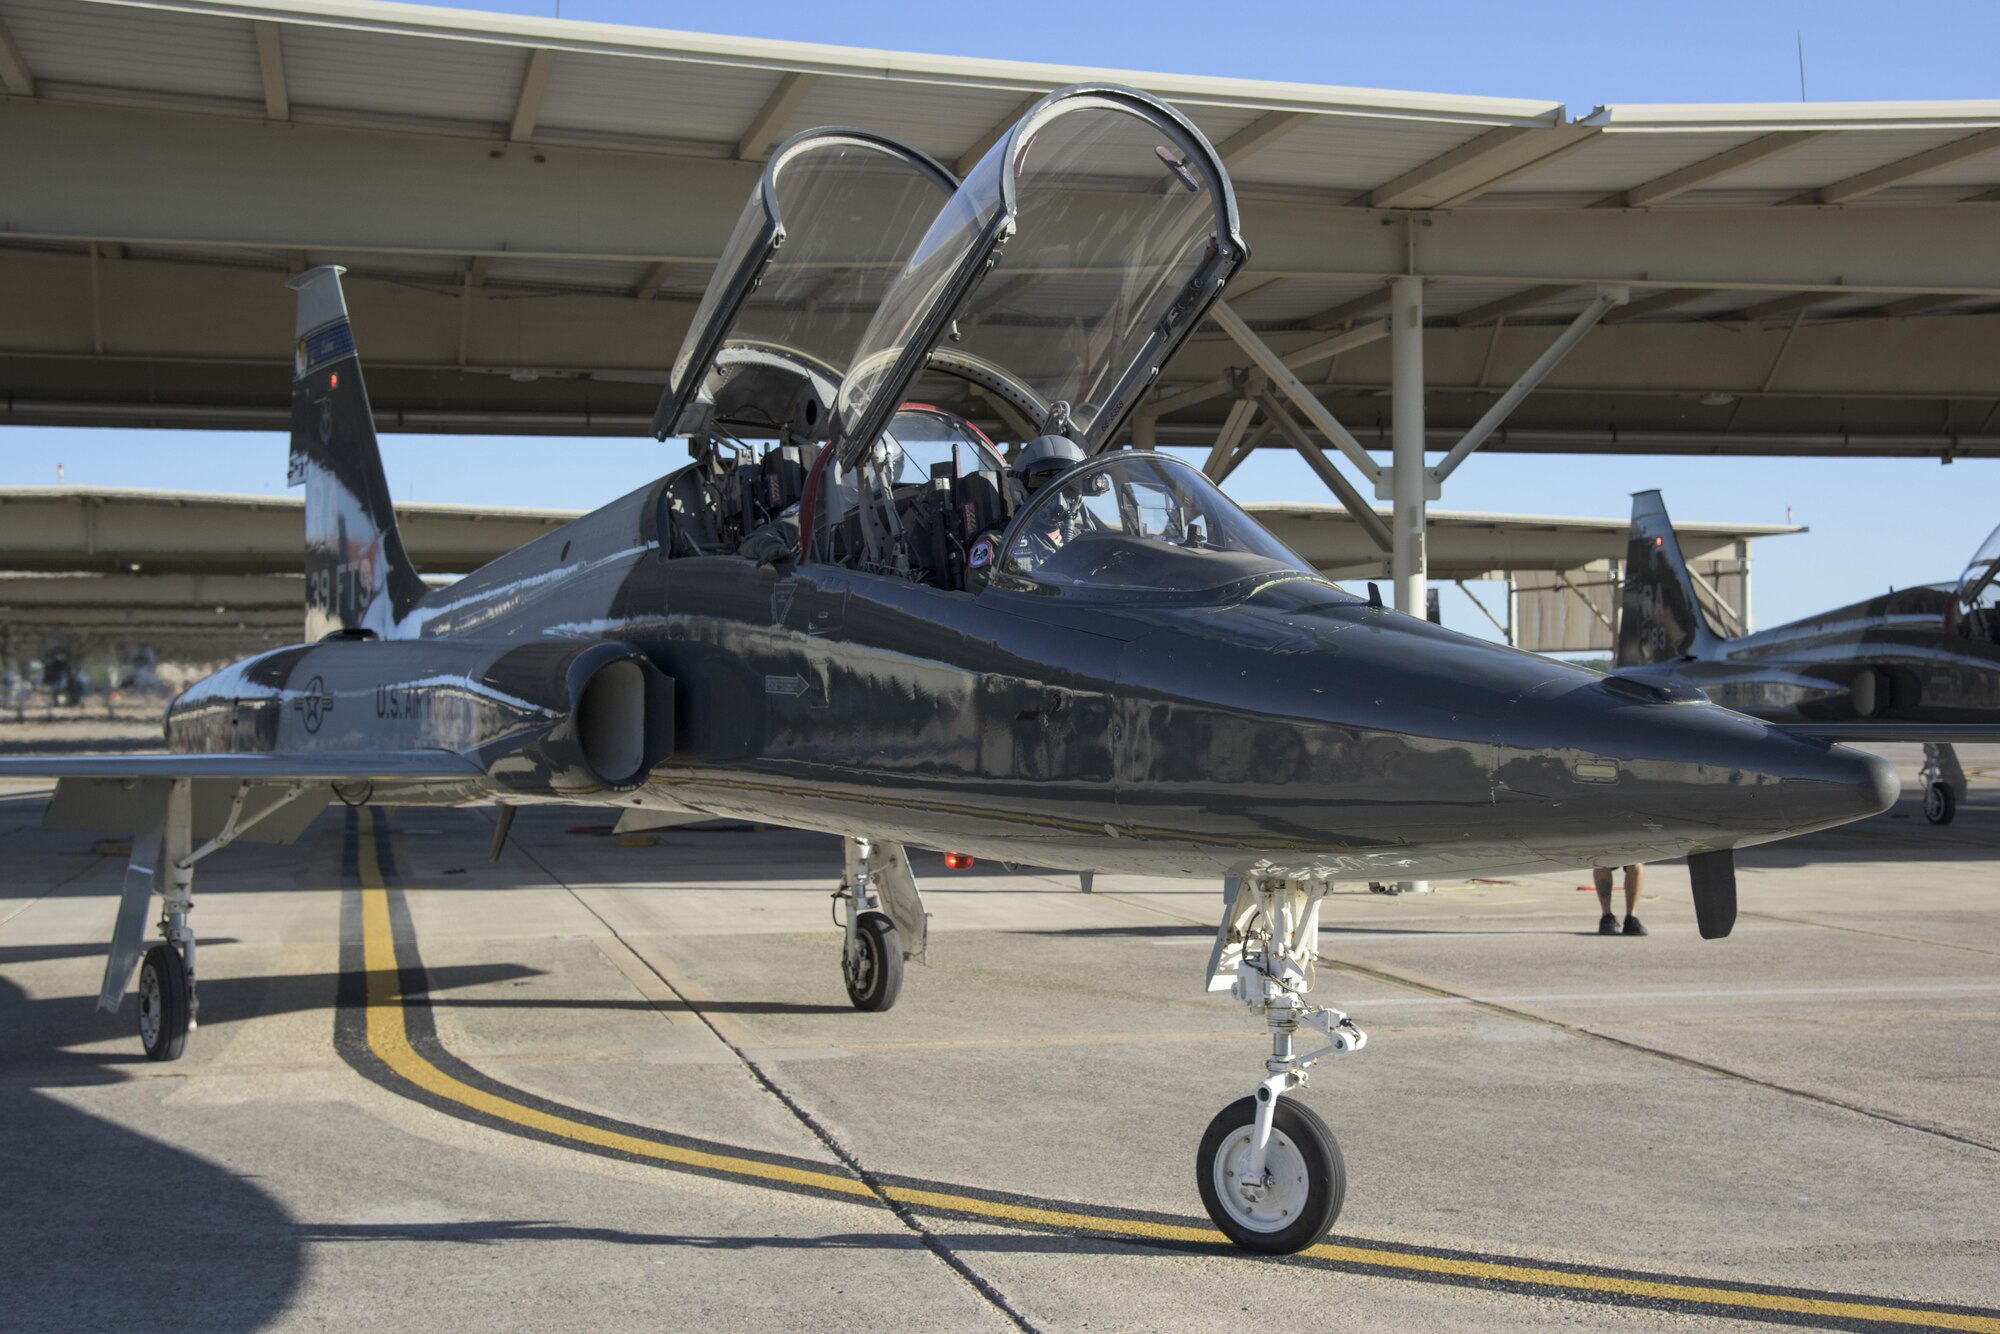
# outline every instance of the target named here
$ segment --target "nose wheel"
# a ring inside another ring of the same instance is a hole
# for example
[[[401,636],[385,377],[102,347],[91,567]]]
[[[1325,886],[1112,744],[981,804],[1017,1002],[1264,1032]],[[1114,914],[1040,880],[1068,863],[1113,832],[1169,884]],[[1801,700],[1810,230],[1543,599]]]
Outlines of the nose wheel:
[[[1277,1254],[1294,1253],[1321,1240],[1337,1218],[1344,1200],[1345,1170],[1336,1139],[1316,1112],[1295,1100],[1277,1100],[1272,1110],[1261,1169],[1253,1166],[1259,1123],[1257,1097],[1244,1097],[1224,1108],[1209,1124],[1196,1157],[1197,1186],[1208,1215],[1230,1240],[1249,1250]]]
[[[928,917],[904,848],[893,842],[865,837],[844,838],[844,876],[834,895],[834,922],[844,928],[842,963],[843,980],[852,1004],[864,1011],[886,1011],[894,1005],[903,982],[905,958],[926,959]]]
[[[1923,808],[1926,820],[1933,825],[1947,825],[1953,821],[1965,784],[1965,777],[1953,746],[1947,743],[1927,743],[1924,748],[1924,763],[1920,776],[1924,792]]]
[[[1343,1013],[1306,1002],[1316,970],[1318,919],[1326,883],[1254,876],[1238,883],[1210,955],[1208,990],[1228,992],[1266,1022],[1273,1043],[1266,1076],[1253,1095],[1230,1104],[1209,1123],[1196,1156],[1198,1192],[1211,1219],[1232,1242],[1252,1251],[1277,1254],[1295,1253],[1320,1241],[1338,1218],[1345,1194],[1345,1168],[1337,1143],[1324,1121],[1306,1105],[1283,1095],[1306,1084],[1310,1066],[1325,1057],[1360,1050],[1368,1039]],[[1323,1045],[1302,1053],[1295,1043],[1301,1032],[1318,1035]]]

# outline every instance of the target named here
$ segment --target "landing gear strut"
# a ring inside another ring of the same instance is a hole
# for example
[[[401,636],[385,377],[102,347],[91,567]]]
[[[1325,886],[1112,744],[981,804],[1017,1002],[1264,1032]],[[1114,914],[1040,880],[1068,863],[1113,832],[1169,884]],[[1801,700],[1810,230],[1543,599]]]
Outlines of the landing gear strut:
[[[908,858],[901,845],[887,841],[852,837],[843,839],[845,867],[840,888],[834,893],[836,921],[845,927],[842,964],[843,979],[852,1004],[863,1011],[886,1011],[894,1005],[902,983],[905,959],[924,961],[927,948],[927,916]]]
[[[1952,822],[1965,787],[1965,776],[1952,745],[1948,743],[1926,743],[1924,747],[1924,764],[1920,773],[1920,781],[1924,794],[1924,811],[1927,821],[1934,825],[1945,825]]]
[[[1203,1203],[1215,1225],[1241,1247],[1267,1253],[1293,1253],[1319,1241],[1337,1218],[1344,1198],[1345,1170],[1337,1143],[1321,1118],[1305,1105],[1281,1096],[1307,1082],[1310,1066],[1327,1055],[1359,1050],[1367,1040],[1343,1012],[1306,1003],[1317,960],[1318,919],[1326,883],[1246,876],[1238,888],[1219,929],[1209,965],[1209,991],[1227,990],[1266,1021],[1274,1042],[1265,1077],[1253,1094],[1224,1108],[1209,1125],[1197,1154],[1196,1177]],[[1294,1040],[1302,1027],[1320,1034],[1325,1044],[1305,1055],[1298,1054]]]
[[[138,968],[138,1029],[145,1056],[154,1061],[175,1061],[183,1055],[190,1032],[197,1026],[196,939],[187,921],[193,907],[192,882],[195,863],[226,845],[303,794],[303,784],[262,788],[253,802],[253,784],[239,784],[222,829],[198,849],[192,845],[193,809],[192,779],[146,780],[139,786],[137,819],[117,917],[98,1004],[100,1010],[116,1013]],[[163,900],[157,928],[163,940],[147,949],[143,937],[148,908],[155,893]]]

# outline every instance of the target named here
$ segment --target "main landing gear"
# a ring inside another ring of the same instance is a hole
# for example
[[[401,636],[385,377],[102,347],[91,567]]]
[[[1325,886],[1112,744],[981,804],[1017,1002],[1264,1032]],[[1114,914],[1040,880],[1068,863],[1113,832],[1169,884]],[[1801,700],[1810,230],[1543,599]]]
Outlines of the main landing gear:
[[[224,824],[216,835],[198,848],[192,846],[193,789],[192,779],[146,780],[139,784],[131,851],[98,1003],[99,1010],[116,1013],[138,968],[138,1027],[143,1050],[151,1061],[179,1060],[197,1023],[199,1001],[196,986],[196,940],[187,920],[194,906],[191,891],[194,865],[304,794],[302,784],[256,789],[249,783],[239,783]],[[143,937],[150,901],[156,893],[163,903],[157,925],[162,941],[147,949]]]
[[[1948,743],[1926,743],[1924,747],[1924,764],[1920,773],[1920,781],[1924,794],[1924,811],[1927,821],[1934,825],[1945,825],[1951,823],[1965,791],[1965,776],[1952,745]]]
[[[1325,882],[1246,877],[1240,884],[1220,926],[1210,960],[1208,990],[1226,990],[1266,1021],[1274,1042],[1265,1077],[1253,1094],[1229,1105],[1211,1121],[1196,1156],[1197,1185],[1210,1218],[1233,1241],[1249,1250],[1290,1254],[1320,1241],[1336,1220],[1344,1198],[1345,1170],[1336,1140],[1321,1118],[1305,1105],[1281,1096],[1307,1082],[1309,1066],[1325,1056],[1359,1050],[1367,1040],[1343,1012],[1309,1004],[1303,998],[1313,985],[1320,906],[1327,887]],[[1318,1034],[1325,1044],[1303,1056],[1294,1045],[1301,1027]]]
[[[843,840],[845,866],[840,887],[834,894],[836,922],[845,927],[841,972],[852,1004],[863,1011],[886,1011],[894,1005],[902,983],[905,959],[925,960],[928,917],[906,853],[898,843],[851,836]]]

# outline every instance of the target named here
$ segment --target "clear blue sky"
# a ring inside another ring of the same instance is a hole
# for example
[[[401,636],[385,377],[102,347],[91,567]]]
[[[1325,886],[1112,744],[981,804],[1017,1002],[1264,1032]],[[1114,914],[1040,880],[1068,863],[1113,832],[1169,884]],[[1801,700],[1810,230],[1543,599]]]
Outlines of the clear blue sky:
[[[1575,115],[1601,103],[1799,100],[1801,42],[1807,93],[1814,101],[1993,97],[1999,95],[2000,3],[1713,3],[1396,3],[1077,4],[1033,0],[988,7],[884,0],[863,5],[781,0],[741,7],[563,0],[562,17],[919,51],[1400,89],[1564,100]],[[1749,460],[1477,455],[1451,478],[1444,508],[1622,516],[1629,491],[1659,486],[1678,518],[1783,522],[1788,507],[1812,532],[1760,544],[1755,577],[1755,619],[1765,626],[1895,585],[1951,578],[2000,516],[2000,462]],[[680,447],[651,442],[396,436],[384,441],[392,487],[398,498],[590,507],[644,482],[685,457]],[[71,483],[241,491],[282,490],[285,444],[276,434],[0,429],[0,484],[53,483],[59,461]],[[1230,491],[1244,501],[1320,494],[1301,463],[1268,451],[1231,478]],[[1485,622],[1448,589],[1446,623],[1477,634]],[[499,3],[474,7],[550,16],[555,3]]]

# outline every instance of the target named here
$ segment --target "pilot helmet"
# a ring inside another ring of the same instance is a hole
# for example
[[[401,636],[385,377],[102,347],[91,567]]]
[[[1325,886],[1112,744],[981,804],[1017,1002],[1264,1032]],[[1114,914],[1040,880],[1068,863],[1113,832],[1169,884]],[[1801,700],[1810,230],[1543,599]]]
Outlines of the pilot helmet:
[[[1085,455],[1077,444],[1064,435],[1040,435],[1021,446],[1013,459],[1012,468],[1030,495],[1049,482],[1085,460]]]

